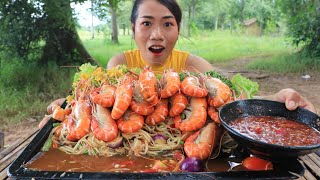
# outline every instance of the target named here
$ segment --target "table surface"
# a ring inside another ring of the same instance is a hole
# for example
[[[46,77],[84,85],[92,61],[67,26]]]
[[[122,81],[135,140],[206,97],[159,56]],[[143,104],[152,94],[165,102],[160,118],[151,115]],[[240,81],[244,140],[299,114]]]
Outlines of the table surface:
[[[10,179],[7,174],[7,169],[12,162],[17,158],[24,149],[31,141],[36,135],[38,133],[38,129],[31,134],[21,138],[10,146],[6,148],[0,152],[0,179]],[[309,154],[304,156],[300,156],[298,159],[305,169],[304,175],[301,177],[297,179],[302,180],[313,180],[320,179],[320,151],[317,151],[319,152]]]

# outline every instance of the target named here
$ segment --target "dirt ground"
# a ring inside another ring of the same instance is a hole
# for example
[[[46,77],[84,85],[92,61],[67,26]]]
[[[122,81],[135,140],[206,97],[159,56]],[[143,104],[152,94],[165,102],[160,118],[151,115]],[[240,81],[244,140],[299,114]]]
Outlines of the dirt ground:
[[[264,72],[254,71],[249,71],[243,68],[246,64],[254,59],[241,59],[228,63],[214,64],[217,71],[230,78],[233,74],[239,73],[248,78],[259,83],[260,88],[259,95],[270,95],[275,93],[284,88],[292,88],[296,90],[312,102],[315,106],[319,115],[320,113],[320,72],[315,72],[304,74],[272,74]],[[41,118],[37,119],[31,119],[26,120],[20,124],[11,127],[0,131],[4,132],[5,136],[5,147],[9,146],[16,140],[25,136],[29,134],[39,127],[38,125]],[[309,74],[310,78],[306,79],[301,77]]]

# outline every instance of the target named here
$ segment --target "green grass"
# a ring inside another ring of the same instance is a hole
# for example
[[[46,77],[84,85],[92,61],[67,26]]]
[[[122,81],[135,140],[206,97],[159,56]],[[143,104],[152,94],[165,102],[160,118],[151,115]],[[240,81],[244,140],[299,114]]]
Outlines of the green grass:
[[[70,90],[75,69],[62,69],[54,65],[49,65],[47,69],[38,68],[33,62],[26,62],[8,55],[6,57],[4,52],[0,52],[0,129],[8,125],[17,123],[28,118],[34,118],[41,120],[46,112],[46,107],[54,100],[61,97],[65,97]],[[196,37],[187,38],[181,35],[176,45],[177,49],[188,51],[194,54],[202,57],[213,63],[216,62],[230,61],[245,57],[250,57],[259,58],[263,56],[268,58],[258,60],[249,64],[248,68],[286,73],[284,72],[300,72],[309,69],[320,69],[320,62],[316,59],[312,59],[292,54],[296,50],[286,44],[284,37],[272,37],[268,36],[258,37],[252,37],[227,31],[216,31],[212,32],[203,32]],[[110,35],[99,34],[95,34],[95,38],[91,40],[91,32],[79,31],[79,34],[85,46],[91,55],[105,67],[109,59],[113,56],[126,50],[135,49],[135,43],[131,36],[119,36],[120,44],[116,45],[112,44],[110,40]]]
[[[260,37],[248,36],[234,32],[234,33],[227,31],[215,31],[205,33],[197,37],[191,38],[192,44],[187,42],[191,40],[183,39],[177,44],[177,48],[181,47],[181,49],[188,51],[194,54],[202,57],[210,62],[217,62],[228,61],[241,58],[242,57],[252,57],[287,53],[291,52],[292,48],[285,43],[285,39],[282,37],[276,37],[264,36]]]
[[[176,45],[177,49],[183,50],[202,57],[212,63],[232,61],[243,58],[253,58],[258,59],[247,66],[249,69],[260,70],[279,73],[296,72],[303,72],[309,70],[320,70],[319,65],[319,60],[306,57],[295,53],[299,48],[292,47],[287,39],[282,36],[260,36],[262,37],[248,36],[237,32],[223,31],[213,31],[211,32],[205,31],[198,35],[190,38],[180,35]],[[106,37],[101,34],[92,39],[90,32],[80,31],[80,36],[83,41],[85,46],[95,59],[105,67],[109,59],[113,56],[126,50],[135,49],[136,47],[134,40],[129,36],[119,36],[120,44],[116,45],[112,44],[109,36]]]
[[[40,120],[43,118],[46,112],[46,107],[54,100],[58,98],[64,97],[68,94],[71,87],[73,74],[75,73],[74,69],[70,69],[66,68],[62,69],[55,65],[49,65],[48,68],[39,68],[34,62],[24,62],[16,58],[13,58],[9,60],[2,60],[7,63],[1,64],[0,81],[0,100],[1,104],[0,109],[0,130],[12,124],[16,124],[29,118],[34,118]]]
[[[91,39],[91,35],[90,32],[79,31],[81,32],[79,34],[86,48],[96,61],[97,60],[104,67],[106,67],[107,63],[111,57],[120,53],[126,50],[134,49],[136,48],[135,43],[131,36],[127,35],[128,36],[119,36],[119,44],[113,44],[110,39],[110,36],[106,37],[102,34],[96,34],[94,39]]]
[[[251,57],[281,54],[287,54],[293,51],[292,47],[288,45],[283,37],[274,37],[266,36],[258,37],[248,36],[234,32],[226,31],[215,31],[211,32],[204,32],[200,35],[190,38],[180,35],[176,47],[178,49],[190,52],[195,55],[201,56],[202,57],[210,62],[215,62],[228,61],[244,57]],[[119,36],[120,45],[113,45],[109,39],[107,39],[102,35],[96,35],[95,39],[90,39],[92,35],[82,31],[80,34],[85,46],[95,59],[105,66],[111,57],[124,51],[136,48],[134,40],[129,36]]]
[[[247,67],[248,69],[265,71],[279,73],[299,73],[311,71],[320,71],[320,63],[319,59],[312,58],[306,57],[300,54],[288,54],[286,55],[282,55],[272,56],[268,58],[258,59],[248,64]]]

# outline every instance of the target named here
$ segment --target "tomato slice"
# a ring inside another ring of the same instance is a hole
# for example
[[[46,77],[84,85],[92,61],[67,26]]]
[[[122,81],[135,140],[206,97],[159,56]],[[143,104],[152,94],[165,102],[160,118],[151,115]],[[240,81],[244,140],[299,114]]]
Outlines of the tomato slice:
[[[273,165],[272,162],[265,160],[252,156],[250,157],[249,157],[243,160],[242,164],[246,169],[251,170],[259,171],[260,170],[271,170],[273,169]]]

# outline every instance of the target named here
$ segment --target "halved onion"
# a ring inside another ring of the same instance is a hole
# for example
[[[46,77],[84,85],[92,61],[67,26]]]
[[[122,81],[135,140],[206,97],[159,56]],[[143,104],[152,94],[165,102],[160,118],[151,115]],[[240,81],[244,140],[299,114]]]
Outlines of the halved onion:
[[[187,158],[184,160],[183,161],[180,165],[180,169],[183,171],[194,172],[199,172],[203,170],[204,169],[204,165],[202,160],[192,157],[191,158]]]
[[[165,144],[167,139],[169,138],[161,134],[158,134],[152,137],[152,139],[156,142],[154,143],[161,144],[159,143]]]
[[[123,146],[123,137],[122,136],[118,136],[117,138],[112,141],[107,143],[107,146],[111,148],[117,148],[121,146],[122,144]]]

